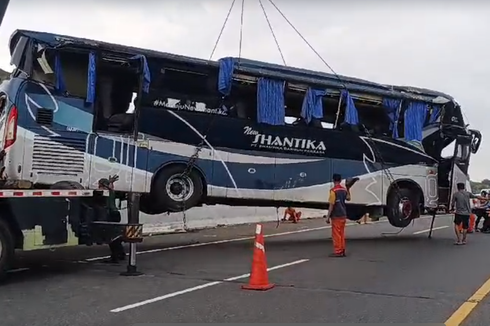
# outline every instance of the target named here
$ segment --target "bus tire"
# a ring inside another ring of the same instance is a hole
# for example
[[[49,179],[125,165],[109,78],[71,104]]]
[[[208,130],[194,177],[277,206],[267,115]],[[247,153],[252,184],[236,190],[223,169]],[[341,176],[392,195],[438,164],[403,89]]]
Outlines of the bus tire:
[[[185,208],[186,210],[199,204],[202,199],[204,192],[204,188],[203,181],[198,171],[194,169],[186,176],[182,177],[181,175],[185,170],[185,165],[172,165],[162,168],[158,173],[152,188],[155,206],[153,211],[180,212]],[[183,201],[184,187],[186,187],[188,192]]]
[[[398,191],[395,189],[391,189],[388,197],[387,204],[387,217],[389,222],[392,226],[402,228],[406,227],[410,224],[413,219],[418,218],[420,213],[419,208],[419,194],[411,189],[405,188],[399,188]]]
[[[74,190],[83,190],[84,188],[82,185],[76,182],[70,181],[60,181],[50,186],[50,189],[59,189],[63,190],[67,189]]]
[[[140,206],[139,204],[140,211],[148,215],[156,215],[161,214],[165,212],[165,209],[156,205],[156,199],[150,194],[142,194],[140,198]]]
[[[4,279],[9,269],[11,268],[14,257],[15,251],[15,244],[14,237],[11,231],[8,223],[2,219],[0,219],[0,280]]]

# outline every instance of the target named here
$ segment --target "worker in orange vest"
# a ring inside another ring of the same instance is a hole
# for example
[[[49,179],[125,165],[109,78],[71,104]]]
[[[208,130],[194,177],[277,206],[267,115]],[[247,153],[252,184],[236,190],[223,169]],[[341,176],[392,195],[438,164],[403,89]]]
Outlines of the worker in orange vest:
[[[300,219],[302,214],[300,211],[296,212],[294,208],[290,207],[289,207],[285,210],[284,215],[282,221],[287,221],[287,220],[291,221],[296,224],[299,220]]]
[[[346,257],[345,238],[345,231],[347,216],[347,212],[346,201],[350,201],[350,191],[341,185],[342,178],[340,174],[333,174],[333,180],[334,186],[331,188],[329,198],[329,204],[327,222],[332,224],[332,236],[334,251],[329,257]]]

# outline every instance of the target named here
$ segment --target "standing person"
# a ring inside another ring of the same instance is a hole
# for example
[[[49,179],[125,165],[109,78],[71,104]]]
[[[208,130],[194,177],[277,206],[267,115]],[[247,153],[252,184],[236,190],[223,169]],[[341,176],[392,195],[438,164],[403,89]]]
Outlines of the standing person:
[[[478,209],[474,210],[476,211],[477,218],[475,224],[475,231],[480,233],[481,229],[479,227],[480,220],[483,218],[485,220],[486,215],[488,214],[487,211],[489,203],[487,191],[481,191],[481,196],[485,198],[484,200],[480,200]]]
[[[329,257],[346,257],[345,244],[345,230],[347,215],[346,201],[350,201],[350,194],[349,190],[341,185],[342,178],[340,174],[333,174],[333,181],[334,185],[330,191],[329,200],[329,205],[327,223],[332,223],[332,236],[334,251]]]
[[[121,222],[121,215],[119,211],[116,206],[115,201],[114,182],[120,178],[116,175],[113,176],[109,176],[109,179],[103,178],[99,180],[99,189],[109,190],[109,195],[107,201],[107,205],[109,218],[110,222],[114,222],[117,223]],[[122,242],[122,238],[119,236],[112,240],[109,244],[111,255],[109,259],[105,262],[112,263],[118,263],[124,260],[126,255],[124,249]]]
[[[452,205],[451,209],[454,213],[454,227],[457,239],[457,241],[453,244],[458,245],[466,245],[466,237],[469,226],[470,218],[472,211],[470,201],[472,199],[484,199],[480,196],[476,196],[470,192],[466,191],[464,183],[457,183],[457,192],[454,193],[452,199]],[[462,231],[460,231],[459,227],[460,223],[462,226]]]

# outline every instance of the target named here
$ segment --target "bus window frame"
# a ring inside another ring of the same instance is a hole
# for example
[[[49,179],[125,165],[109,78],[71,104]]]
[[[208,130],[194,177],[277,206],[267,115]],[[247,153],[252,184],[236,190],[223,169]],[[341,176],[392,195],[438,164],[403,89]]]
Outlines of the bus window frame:
[[[133,140],[138,140],[139,130],[139,125],[138,121],[139,119],[143,93],[144,73],[143,61],[138,59],[138,64],[136,74],[138,76],[137,95],[137,100],[135,104],[134,102],[133,121],[131,131],[125,132],[117,132],[105,130],[101,130],[97,128],[97,122],[99,121],[101,112],[96,107],[97,100],[99,92],[95,91],[94,101],[91,106],[93,114],[92,128],[92,132],[96,134],[103,133],[111,133],[119,135],[125,135],[133,137]],[[120,58],[123,60],[130,60],[126,53],[124,54],[108,51],[95,51],[96,67],[96,76],[101,66],[101,62],[104,55],[108,55],[116,58]],[[98,81],[96,77],[96,86]]]
[[[15,67],[12,73],[12,76],[16,77],[20,71],[25,73],[29,77],[32,73],[34,56],[34,52],[36,47],[36,42],[30,38],[26,36],[22,36],[19,40],[14,49],[10,57],[10,64]],[[27,40],[21,45],[23,41],[25,39]],[[19,46],[22,46],[22,51],[21,49]]]
[[[135,104],[134,102],[133,121],[133,139],[135,142],[138,140],[139,130],[139,121],[140,113],[142,102],[143,91],[144,77],[144,72],[143,61],[139,59],[140,63],[139,68],[138,74],[139,72],[139,79],[137,95],[137,100]]]

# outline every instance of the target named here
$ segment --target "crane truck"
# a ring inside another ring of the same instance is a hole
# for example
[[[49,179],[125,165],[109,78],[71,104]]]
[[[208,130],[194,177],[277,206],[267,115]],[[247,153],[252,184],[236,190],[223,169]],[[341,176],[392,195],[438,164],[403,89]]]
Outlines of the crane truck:
[[[8,157],[9,143],[15,142],[17,130],[17,110],[6,98],[2,98],[0,120],[0,278],[4,278],[14,263],[16,249],[28,251],[79,245],[101,245],[109,243],[116,238],[121,237],[123,241],[131,243],[130,247],[131,253],[127,269],[122,275],[137,275],[141,274],[136,270],[136,243],[142,241],[142,225],[138,223],[139,217],[138,205],[133,205],[139,199],[137,194],[128,194],[128,219],[132,223],[116,223],[110,221],[107,199],[113,190],[89,190],[78,187],[71,182],[59,182],[55,184],[43,187],[31,182],[18,182],[10,179],[5,172],[12,168],[12,163]],[[7,10],[10,0],[5,0],[0,3],[0,27]],[[14,169],[23,169],[20,165]]]

